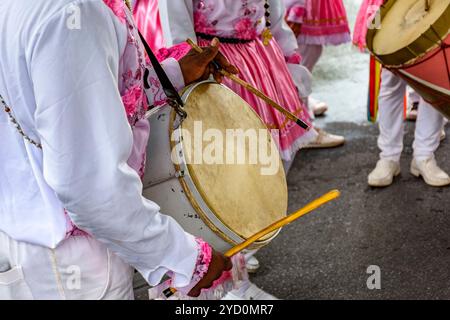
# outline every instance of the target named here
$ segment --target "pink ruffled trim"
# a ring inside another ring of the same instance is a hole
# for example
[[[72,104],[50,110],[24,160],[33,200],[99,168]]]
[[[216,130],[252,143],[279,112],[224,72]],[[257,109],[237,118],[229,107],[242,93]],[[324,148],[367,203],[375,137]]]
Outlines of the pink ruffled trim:
[[[292,22],[302,24],[304,20],[304,17],[306,13],[306,8],[301,6],[293,6],[287,10],[287,14],[286,19],[288,22]]]
[[[178,61],[186,55],[191,49],[190,45],[188,43],[184,42],[179,44],[178,44],[169,48],[161,48],[156,54],[157,59],[161,62],[169,58],[173,58],[177,60]]]
[[[295,53],[288,57],[286,58],[286,62],[290,64],[301,64],[302,58],[300,54],[299,53]]]
[[[186,295],[202,280],[207,273],[209,269],[210,264],[212,260],[212,249],[210,245],[200,238],[196,238],[198,249],[198,254],[196,266],[193,275],[191,282],[188,286],[181,288],[177,289],[182,293]]]

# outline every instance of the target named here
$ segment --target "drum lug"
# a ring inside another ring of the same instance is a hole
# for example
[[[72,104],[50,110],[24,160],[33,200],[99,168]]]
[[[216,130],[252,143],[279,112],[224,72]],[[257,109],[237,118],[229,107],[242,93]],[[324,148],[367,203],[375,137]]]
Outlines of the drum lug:
[[[177,178],[181,178],[185,177],[185,172],[184,170],[180,170],[176,172],[175,175]]]
[[[187,113],[184,109],[184,108],[178,101],[173,99],[169,99],[168,102],[168,103],[175,111],[179,118],[179,124],[181,124],[187,117]]]

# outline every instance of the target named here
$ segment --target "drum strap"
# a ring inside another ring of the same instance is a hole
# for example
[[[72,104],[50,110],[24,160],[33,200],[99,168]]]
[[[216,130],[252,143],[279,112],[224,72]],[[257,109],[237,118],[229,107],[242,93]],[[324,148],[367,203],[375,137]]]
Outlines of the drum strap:
[[[168,99],[168,103],[176,112],[181,118],[183,121],[187,116],[187,114],[183,108],[184,104],[178,92],[175,88],[170,80],[156,57],[152,51],[149,45],[139,30],[139,35],[152,65],[161,84],[163,88],[164,92]],[[148,68],[145,72],[144,83],[145,89],[149,89],[148,78],[149,70],[148,72]]]

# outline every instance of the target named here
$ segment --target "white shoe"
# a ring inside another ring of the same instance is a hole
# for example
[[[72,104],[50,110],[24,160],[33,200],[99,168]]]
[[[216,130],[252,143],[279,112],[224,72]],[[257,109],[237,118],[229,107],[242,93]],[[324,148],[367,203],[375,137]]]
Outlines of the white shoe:
[[[411,172],[414,176],[419,177],[421,176],[428,185],[436,187],[442,187],[450,185],[450,179],[449,175],[445,172],[438,166],[434,157],[430,157],[429,159],[420,161],[413,159],[411,166]]]
[[[345,139],[343,136],[335,135],[329,133],[319,128],[315,128],[316,130],[319,134],[314,142],[312,142],[303,148],[307,149],[311,149],[330,148],[337,147],[342,145],[345,143]]]
[[[260,268],[260,264],[258,260],[255,256],[251,256],[246,262],[246,266],[248,273],[256,273],[259,268]]]
[[[317,116],[321,116],[326,112],[328,111],[328,106],[325,102],[321,102],[316,100],[315,99],[310,97],[309,99],[308,97],[308,102],[314,115]]]
[[[380,159],[377,164],[374,170],[369,174],[368,178],[368,182],[369,186],[376,187],[385,187],[389,186],[393,183],[394,177],[400,175],[401,171],[399,162],[391,161],[393,160]]]
[[[261,289],[252,283],[248,282],[246,286],[245,284],[242,288],[233,290],[226,295],[222,300],[278,300],[277,298]]]

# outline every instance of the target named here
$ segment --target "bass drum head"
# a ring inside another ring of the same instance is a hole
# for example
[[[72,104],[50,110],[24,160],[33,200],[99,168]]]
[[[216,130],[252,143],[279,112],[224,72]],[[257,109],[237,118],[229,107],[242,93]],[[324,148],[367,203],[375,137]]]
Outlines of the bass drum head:
[[[444,115],[450,119],[450,0],[386,0],[380,11],[381,17],[379,28],[369,29],[367,35],[367,46],[369,50],[383,65],[401,77],[423,97],[425,101],[431,104]],[[428,2],[429,8],[425,10]]]
[[[430,6],[428,12],[425,7],[426,5],[426,0],[412,0],[392,1],[387,2],[388,9],[383,16],[380,27],[373,39],[373,52],[377,55],[387,55],[392,54],[411,45],[425,33],[426,33],[431,26],[438,22],[440,18],[448,20],[450,17],[445,15],[448,10],[450,4],[450,0],[429,0]],[[428,40],[423,49],[427,51],[434,45],[433,41]],[[447,24],[443,31],[447,33],[450,26]]]
[[[209,208],[222,223],[242,238],[246,239],[275,222],[285,217],[287,212],[288,198],[287,185],[285,175],[278,150],[271,136],[263,122],[248,104],[234,92],[222,85],[215,83],[205,82],[193,86],[185,91],[185,108],[188,116],[181,125],[183,146],[189,174],[202,198]],[[234,133],[240,132],[257,135],[257,143],[251,143],[251,139],[242,139],[243,143],[237,143],[238,139],[228,138]],[[277,169],[261,174],[271,166],[266,162],[270,160]],[[271,156],[267,159],[259,157],[258,153],[262,150],[261,145],[265,148],[265,157]],[[250,162],[249,154],[257,155],[256,161]],[[244,161],[238,162],[238,156],[241,152],[244,156]],[[276,233],[272,233],[259,241],[270,239]],[[260,132],[266,133],[260,136]],[[204,218],[203,214],[198,212]]]

